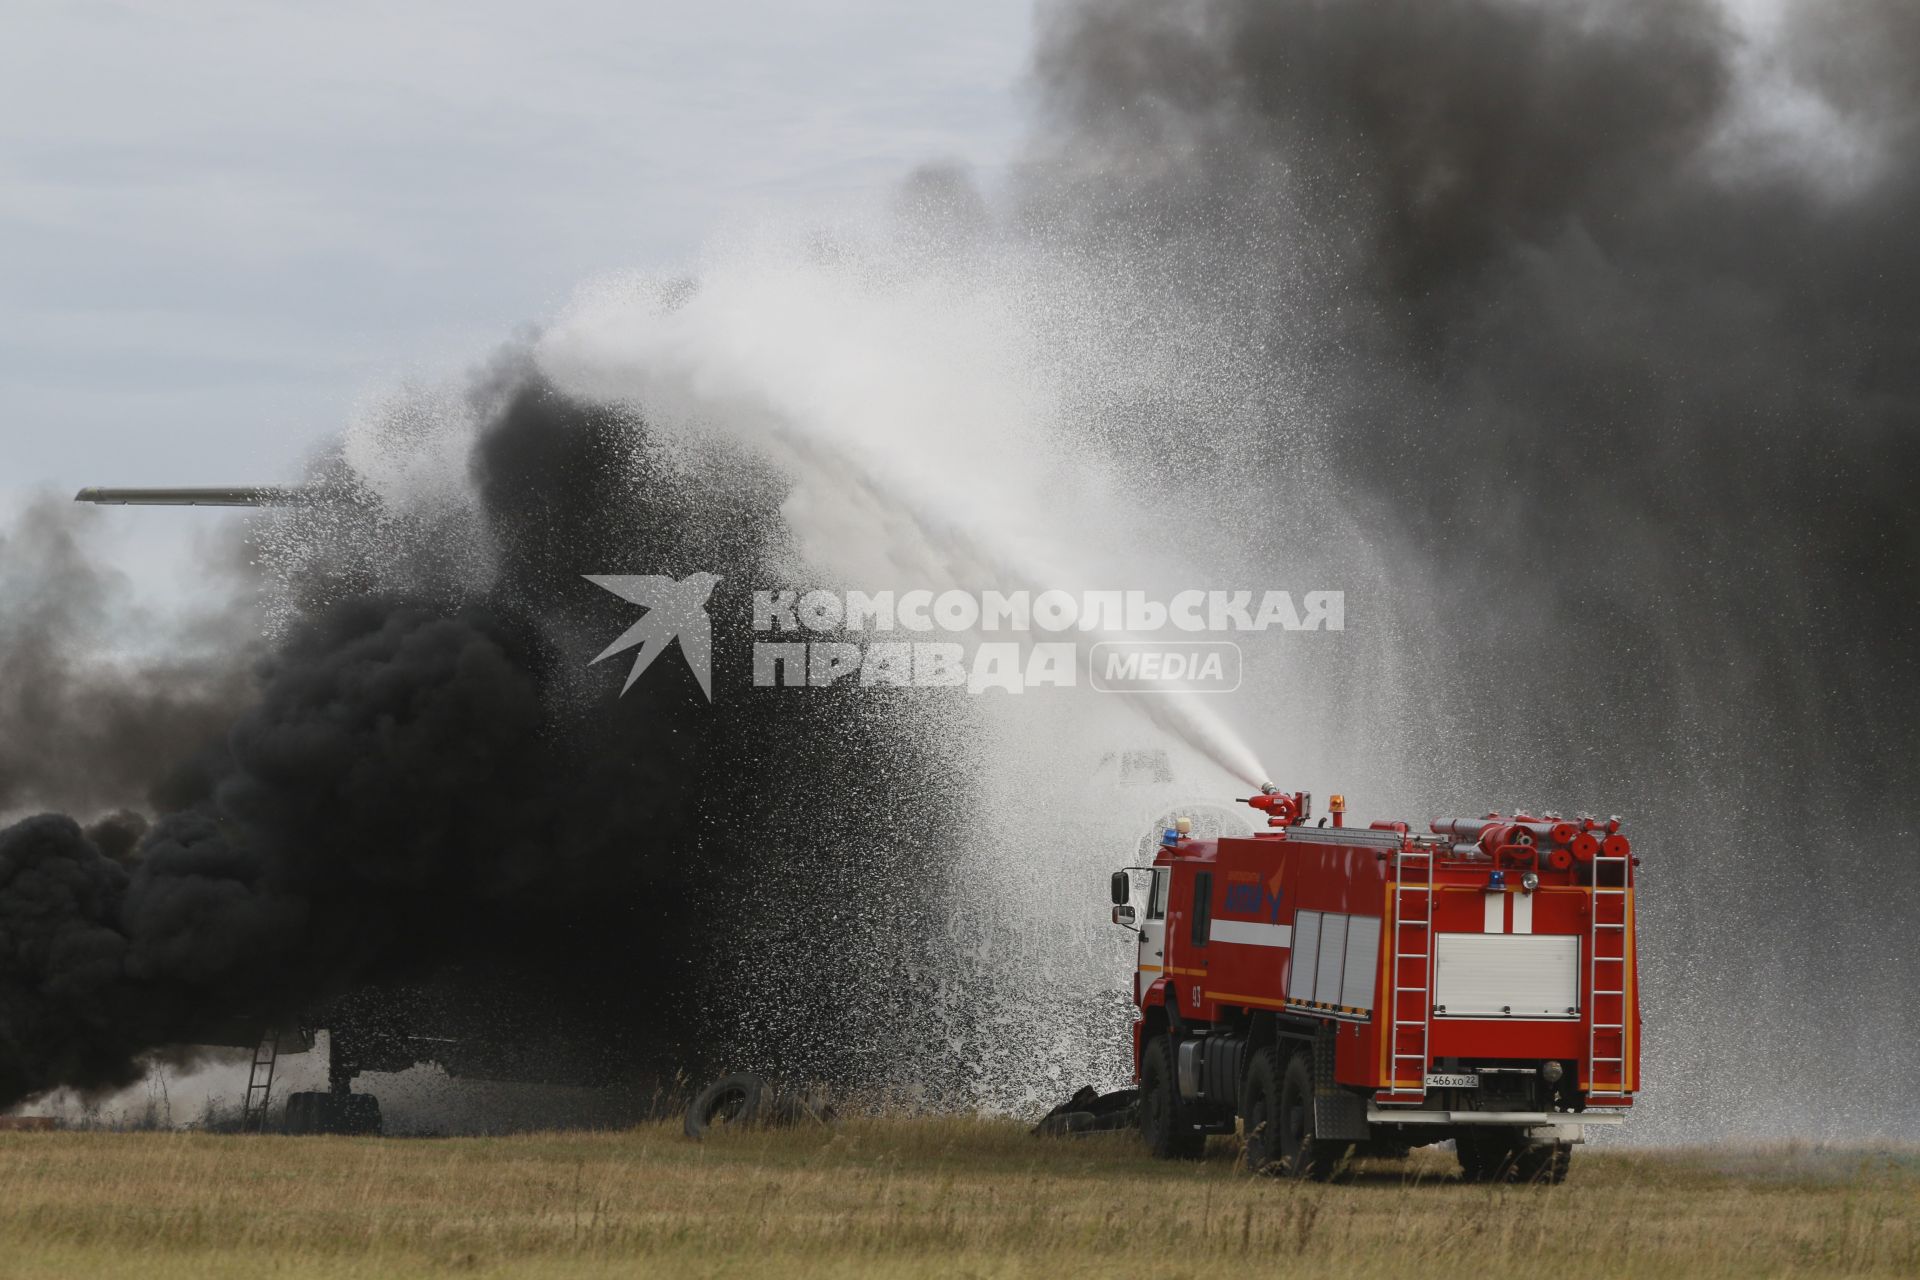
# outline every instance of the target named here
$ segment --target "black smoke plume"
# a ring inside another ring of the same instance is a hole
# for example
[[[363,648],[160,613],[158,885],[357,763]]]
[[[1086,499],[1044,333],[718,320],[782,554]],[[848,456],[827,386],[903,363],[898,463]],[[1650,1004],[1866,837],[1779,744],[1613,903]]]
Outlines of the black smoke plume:
[[[865,854],[871,883],[885,883],[921,836],[892,829],[890,788],[913,775],[915,755],[884,706],[752,685],[746,593],[766,584],[781,538],[778,482],[751,462],[725,457],[656,484],[646,427],[629,413],[572,404],[510,359],[475,391],[490,417],[471,450],[472,507],[453,512],[396,511],[345,488],[260,536],[296,551],[298,607],[226,724],[195,716],[178,744],[137,743],[148,767],[169,767],[152,829],[122,813],[87,829],[59,814],[31,817],[0,832],[0,1105],[59,1085],[104,1088],[135,1079],[143,1052],[178,1042],[229,1042],[273,1025],[332,1025],[358,1068],[399,1069],[420,1057],[479,1074],[588,1083],[667,1079],[727,1054],[780,1058],[798,1071],[870,1078],[885,1067],[883,1052],[849,1060],[867,1010],[846,1007],[863,944],[910,910],[911,885],[840,913],[833,956],[808,942],[789,955],[760,939],[766,964],[749,1004],[719,979],[738,970],[730,952],[758,926],[801,908],[828,864]],[[623,663],[586,664],[638,615],[582,574],[634,572],[679,576],[716,572],[712,706],[673,650],[622,698]],[[95,688],[74,706],[127,701],[124,688]],[[462,575],[477,545],[491,558],[485,576]],[[9,775],[23,795],[36,779]]]
[[[1913,780],[1920,775],[1920,525],[1910,495],[1920,449],[1920,30],[1905,0],[1789,4],[1776,31],[1756,37],[1707,0],[1201,0],[1106,0],[1046,7],[1034,75],[1042,111],[1015,232],[1152,273],[1204,314],[1257,394],[1220,421],[1115,405],[1101,444],[1160,470],[1198,519],[1209,493],[1182,465],[1255,472],[1261,499],[1225,524],[1307,530],[1274,556],[1380,586],[1348,601],[1351,648],[1328,652],[1329,679],[1288,691],[1289,725],[1316,725],[1328,759],[1396,762],[1406,801],[1459,812],[1517,803],[1624,813],[1642,853],[1649,1102],[1674,1135],[1902,1127],[1920,1071],[1899,1049],[1920,1017],[1908,928],[1920,901]],[[779,548],[778,483],[747,461],[667,468],[629,416],[567,403],[511,367],[490,381],[473,509],[446,516],[343,501],[296,517],[298,608],[237,718],[223,695],[197,701],[179,739],[136,751],[120,781],[63,803],[116,807],[161,758],[174,778],[139,844],[38,818],[0,836],[0,1095],[126,1079],[137,1053],[209,1021],[345,1006],[359,1022],[485,1029],[503,1070],[612,1075],[768,1042],[826,1070],[867,1073],[897,1045],[912,982],[846,983],[903,929],[967,778],[890,706],[752,695],[739,648],[716,650],[715,688],[743,692],[723,707],[660,670],[616,701],[619,673],[583,664],[631,619],[581,572],[719,572],[716,617]],[[1337,692],[1390,673],[1333,668],[1383,632],[1421,706],[1388,724],[1344,719]],[[937,180],[905,193],[955,240],[984,236],[974,204]],[[732,997],[728,942],[770,943],[755,1000]],[[9,776],[42,768],[13,726],[54,718],[5,706]],[[830,941],[808,929],[814,901],[834,920]]]
[[[1237,332],[1275,394],[1272,438],[1313,441],[1265,454],[1275,508],[1357,512],[1369,552],[1391,562],[1396,599],[1354,599],[1356,625],[1396,630],[1434,711],[1410,732],[1408,793],[1443,807],[1556,802],[1628,814],[1647,858],[1643,912],[1651,1081],[1673,1130],[1765,1126],[1870,1129],[1895,1125],[1920,1074],[1895,1051],[1920,1015],[1908,932],[1920,898],[1920,864],[1898,853],[1914,838],[1920,757],[1920,518],[1910,493],[1920,462],[1920,24],[1910,3],[1795,4],[1772,37],[1755,37],[1706,0],[1528,3],[1511,0],[1230,0],[1174,6],[1145,1],[1056,5],[1045,20],[1037,75],[1048,118],[1031,217],[1154,259]],[[1872,1027],[1858,1046],[1808,1036],[1814,1027]],[[1347,751],[1394,751],[1397,734],[1371,733]],[[1320,545],[1291,552],[1358,565],[1345,548]]]
[[[94,812],[116,805],[147,802],[152,791],[166,784],[169,772],[217,737],[249,698],[244,611],[238,608],[197,617],[184,635],[173,636],[164,656],[102,653],[103,637],[119,648],[136,650],[158,624],[131,611],[132,581],[109,565],[92,542],[93,523],[63,497],[42,496],[27,503],[8,530],[0,531],[0,760],[0,816],[38,805]],[[247,583],[235,583],[244,598]]]

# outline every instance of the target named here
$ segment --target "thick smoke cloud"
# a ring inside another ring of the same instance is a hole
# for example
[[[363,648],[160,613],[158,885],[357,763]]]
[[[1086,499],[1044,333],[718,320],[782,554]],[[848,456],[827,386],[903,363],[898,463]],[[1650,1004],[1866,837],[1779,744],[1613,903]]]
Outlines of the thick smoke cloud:
[[[0,1104],[62,1084],[94,1089],[133,1080],[142,1052],[179,1041],[226,1040],[294,1022],[335,1026],[353,1068],[395,1069],[427,1057],[470,1071],[583,1081],[664,1080],[716,1053],[775,1053],[824,1075],[881,1071],[883,1056],[850,1064],[839,1049],[862,1015],[816,1022],[805,1001],[845,990],[868,916],[847,912],[837,965],[815,951],[762,982],[793,1014],[757,1020],[751,1047],[737,1022],[744,1008],[710,980],[731,944],[765,914],[805,894],[808,859],[792,827],[840,823],[912,847],[914,837],[858,810],[886,787],[854,790],[845,771],[884,753],[890,777],[911,769],[912,750],[891,733],[883,710],[754,689],[740,629],[717,629],[713,706],[671,653],[623,699],[613,664],[587,671],[587,659],[633,620],[628,606],[581,578],[584,572],[719,573],[713,611],[739,614],[779,543],[778,486],[747,462],[715,458],[700,478],[646,486],[648,435],[633,415],[569,403],[511,359],[476,391],[490,417],[471,450],[473,505],[435,514],[342,492],[264,532],[267,559],[298,569],[299,607],[256,673],[250,702],[221,733],[199,742],[192,784],[143,836],[127,814],[85,830],[65,816],[34,816],[0,833]],[[468,553],[478,539],[492,563],[477,587]],[[885,882],[889,854],[868,868]]]
[[[1046,21],[1038,77],[1050,122],[1031,214],[1037,223],[1093,231],[1157,258],[1245,333],[1247,358],[1307,409],[1314,448],[1270,469],[1275,503],[1360,512],[1370,547],[1393,562],[1400,599],[1351,601],[1360,626],[1393,627],[1435,704],[1409,791],[1441,807],[1555,803],[1628,813],[1644,853],[1649,1037],[1657,1099],[1675,1126],[1892,1126],[1914,1072],[1875,1049],[1825,1048],[1815,1087],[1791,1047],[1812,1025],[1874,1025],[1873,1046],[1896,1042],[1915,1016],[1912,957],[1890,960],[1920,898],[1915,864],[1882,855],[1913,836],[1920,700],[1914,627],[1920,524],[1908,491],[1920,464],[1920,148],[1920,31],[1907,4],[1793,6],[1776,42],[1758,42],[1702,0],[1568,4],[1486,0],[1065,4]],[[1817,1116],[1794,1111],[1811,1088],[1829,1105]]]
[[[1354,797],[1357,808],[1397,816],[1523,805],[1624,813],[1645,862],[1641,907],[1651,1110],[1668,1136],[1905,1130],[1917,1067],[1890,1051],[1920,1019],[1905,932],[1920,901],[1920,872],[1897,851],[1914,835],[1920,704],[1914,625],[1920,530],[1907,489],[1920,468],[1920,33],[1908,3],[1790,4],[1773,34],[1756,37],[1706,0],[1227,0],[1187,5],[1105,0],[1044,8],[1035,76],[1041,115],[1009,227],[950,172],[923,173],[898,198],[956,274],[1000,251],[1126,281],[1165,315],[1102,305],[1099,341],[1131,328],[1185,344],[1165,395],[1096,362],[1068,369],[1061,417],[1166,525],[1348,591],[1348,634],[1294,663],[1259,732],[1324,737],[1317,758],[1397,779],[1398,795]],[[3,660],[23,664],[5,703],[0,805],[40,800],[90,815],[147,798],[156,825],[35,818],[0,837],[0,1096],[127,1079],[141,1050],[229,1022],[311,1017],[364,1029],[357,1065],[397,1065],[430,1043],[472,1073],[615,1080],[744,1059],[869,1081],[900,1062],[937,1088],[950,1042],[914,1021],[916,996],[952,975],[898,941],[928,933],[928,903],[974,779],[921,704],[752,690],[744,632],[717,626],[713,707],[671,658],[621,699],[617,664],[585,665],[632,617],[581,573],[719,573],[712,613],[746,615],[739,592],[780,580],[782,480],[744,456],[668,457],[632,414],[559,398],[515,355],[480,379],[461,492],[397,501],[339,460],[340,496],[259,530],[284,626],[250,682],[60,680],[57,605],[15,611]],[[1061,1038],[1060,1060],[1118,1063],[1120,1051]],[[1033,940],[1035,983],[1052,982],[1053,937]],[[78,735],[42,752],[22,724]],[[1416,691],[1392,715],[1372,685]],[[1003,1025],[1040,1044],[1025,1006]]]
[[[162,624],[128,614],[132,583],[109,566],[96,542],[98,512],[79,509],[63,497],[42,496],[28,503],[0,536],[0,816],[16,815],[30,805],[93,811],[146,802],[175,783],[169,774],[220,734],[250,695],[246,661],[248,615],[244,607],[194,617],[157,655],[149,650]],[[242,601],[249,593],[244,580],[232,583]]]

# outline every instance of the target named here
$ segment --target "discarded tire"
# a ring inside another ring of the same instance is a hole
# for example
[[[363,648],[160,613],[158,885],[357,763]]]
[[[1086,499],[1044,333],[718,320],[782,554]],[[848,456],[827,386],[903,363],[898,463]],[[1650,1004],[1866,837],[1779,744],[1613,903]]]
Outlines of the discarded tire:
[[[1139,1092],[1131,1088],[1101,1095],[1089,1086],[1084,1086],[1038,1121],[1032,1131],[1033,1136],[1071,1136],[1136,1128],[1139,1123]]]
[[[798,1091],[778,1086],[753,1074],[739,1073],[720,1077],[697,1094],[687,1109],[684,1126],[686,1136],[697,1139],[716,1129],[753,1126],[782,1127],[808,1122],[829,1123],[834,1117],[834,1108],[824,1093],[817,1090]]]
[[[698,1139],[717,1128],[750,1126],[758,1122],[766,1086],[759,1077],[749,1074],[732,1074],[716,1080],[696,1095],[687,1110],[684,1128],[687,1136]]]

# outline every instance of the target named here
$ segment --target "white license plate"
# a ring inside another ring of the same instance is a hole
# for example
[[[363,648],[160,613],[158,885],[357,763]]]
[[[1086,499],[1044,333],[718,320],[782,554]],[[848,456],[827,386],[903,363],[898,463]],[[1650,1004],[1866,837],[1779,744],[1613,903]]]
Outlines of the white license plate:
[[[1426,1075],[1426,1087],[1430,1089],[1437,1088],[1461,1088],[1470,1089],[1477,1088],[1479,1084],[1478,1074],[1466,1073],[1461,1074],[1435,1073]]]

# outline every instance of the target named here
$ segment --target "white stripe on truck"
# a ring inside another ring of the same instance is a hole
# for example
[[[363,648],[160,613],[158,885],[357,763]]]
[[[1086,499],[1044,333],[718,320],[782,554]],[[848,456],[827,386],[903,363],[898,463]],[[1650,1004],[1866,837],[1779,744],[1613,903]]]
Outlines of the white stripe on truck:
[[[1292,938],[1292,926],[1278,925],[1215,918],[1211,924],[1211,941],[1270,947],[1290,947]]]

